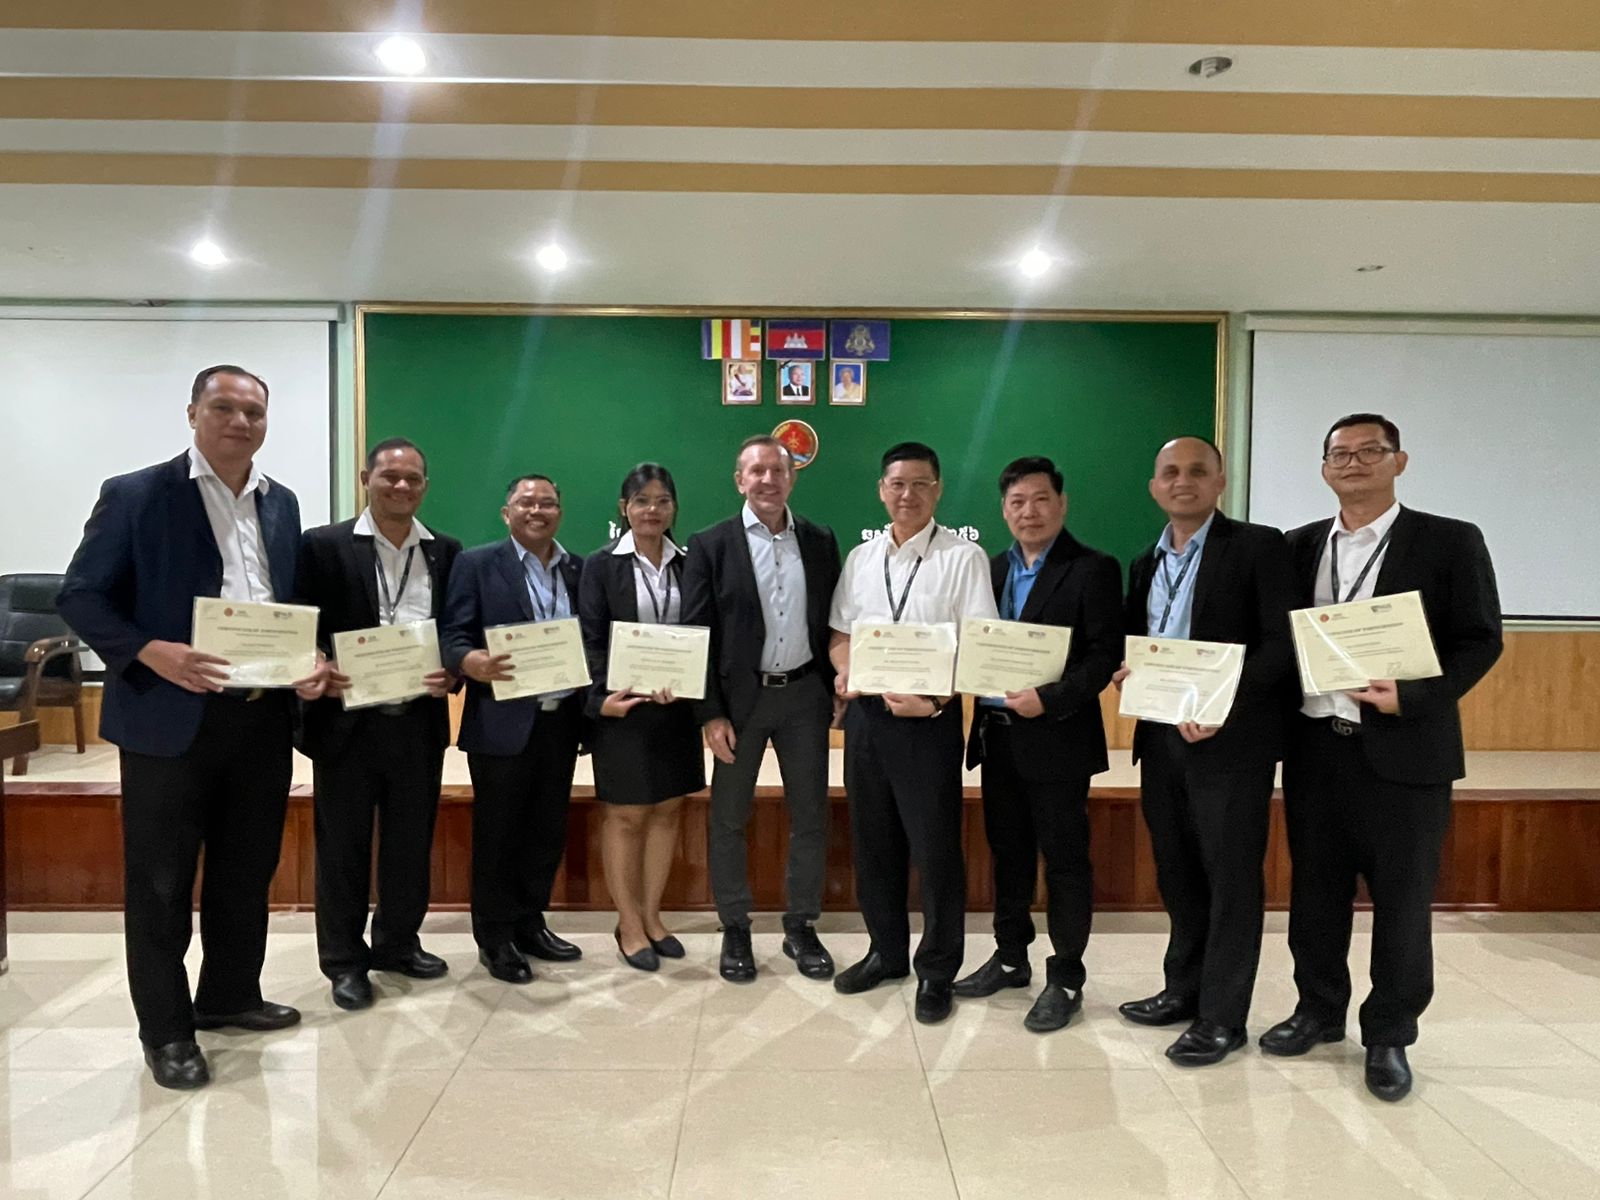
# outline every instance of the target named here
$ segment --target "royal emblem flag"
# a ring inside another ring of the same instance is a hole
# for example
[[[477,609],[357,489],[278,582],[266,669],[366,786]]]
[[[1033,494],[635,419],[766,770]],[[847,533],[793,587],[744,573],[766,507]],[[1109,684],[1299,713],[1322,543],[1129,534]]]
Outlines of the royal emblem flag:
[[[831,358],[836,359],[867,361],[888,361],[890,357],[890,321],[837,319],[830,321]]]
[[[827,357],[827,343],[825,322],[818,320],[768,320],[766,327],[766,358],[781,360],[821,360]]]
[[[763,358],[761,321],[708,319],[703,321],[702,338],[702,358],[707,359],[739,360]]]

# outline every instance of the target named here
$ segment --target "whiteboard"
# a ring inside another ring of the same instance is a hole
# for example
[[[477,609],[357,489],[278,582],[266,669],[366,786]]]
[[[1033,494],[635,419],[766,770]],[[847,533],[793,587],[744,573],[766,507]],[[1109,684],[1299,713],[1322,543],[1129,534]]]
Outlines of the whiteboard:
[[[1600,336],[1565,336],[1555,333],[1437,333],[1258,329],[1253,335],[1249,518],[1286,529],[1334,514],[1337,501],[1319,474],[1322,438],[1335,419],[1357,410],[1381,413],[1398,424],[1410,462],[1396,489],[1403,505],[1470,521],[1482,528],[1495,568],[1506,617],[1600,619],[1600,565],[1586,543],[1600,524],[1600,489],[1596,483],[1596,454],[1600,447]]]
[[[185,412],[194,376],[202,368],[221,363],[237,364],[263,377],[270,389],[267,438],[256,460],[264,472],[296,492],[306,528],[329,521],[332,450],[331,323],[325,319],[15,319],[0,309],[0,494],[5,533],[0,539],[0,572],[64,572],[105,478],[169,460],[193,443]]]

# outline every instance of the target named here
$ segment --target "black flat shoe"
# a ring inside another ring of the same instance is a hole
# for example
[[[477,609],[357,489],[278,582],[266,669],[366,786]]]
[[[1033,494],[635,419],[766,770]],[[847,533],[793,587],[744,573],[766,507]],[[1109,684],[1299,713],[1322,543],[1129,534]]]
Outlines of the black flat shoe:
[[[986,998],[1006,988],[1020,988],[1028,986],[1031,981],[1031,967],[1027,964],[1017,967],[1006,966],[997,953],[969,975],[951,985],[954,995],[963,998]]]
[[[947,981],[920,980],[917,987],[914,1013],[916,1021],[923,1024],[937,1024],[949,1017],[953,1007],[952,985]]]
[[[1277,1056],[1294,1057],[1304,1055],[1317,1045],[1344,1041],[1345,1035],[1344,1022],[1334,1023],[1320,1020],[1308,1014],[1298,1012],[1269,1028],[1257,1041],[1263,1053]]]
[[[371,983],[366,972],[349,972],[338,976],[332,980],[331,992],[332,1000],[338,1007],[347,1011],[356,1011],[368,1008],[374,1003],[374,995]]]
[[[1119,1006],[1119,1011],[1126,1019],[1142,1025],[1158,1027],[1194,1020],[1197,1015],[1197,1007],[1194,1001],[1164,990],[1154,996],[1139,1000],[1127,1002]]]
[[[909,975],[909,969],[890,970],[877,950],[870,950],[866,957],[837,975],[833,982],[834,989],[841,994],[858,994],[875,988],[885,981],[904,979]]]
[[[792,925],[786,925],[782,948],[784,955],[796,962],[799,971],[802,975],[815,980],[831,979],[835,973],[835,962],[816,934],[814,926],[809,922]]]
[[[686,950],[681,941],[669,933],[661,939],[650,938],[651,947],[660,958],[681,959],[686,957]]]
[[[259,1009],[231,1014],[209,1014],[195,1013],[195,1027],[200,1030],[216,1030],[224,1028],[231,1028],[255,1032],[267,1032],[281,1030],[298,1024],[302,1017],[298,1010],[289,1006],[264,1001]]]
[[[531,983],[535,975],[523,954],[510,941],[491,948],[480,948],[478,957],[480,962],[494,978],[510,984],[521,985]]]
[[[724,980],[734,983],[750,983],[757,977],[757,967],[754,959],[749,926],[728,926],[723,929],[719,966],[719,973]]]
[[[1049,1033],[1065,1027],[1082,1008],[1083,998],[1081,989],[1070,992],[1059,984],[1047,983],[1023,1021],[1025,1029],[1037,1033]]]
[[[1248,1039],[1244,1029],[1231,1029],[1218,1023],[1203,1019],[1196,1019],[1166,1050],[1166,1056],[1177,1065],[1192,1067],[1208,1066],[1220,1063],[1230,1053],[1245,1046]]]
[[[619,927],[614,933],[619,955],[626,964],[641,971],[652,972],[659,970],[660,960],[656,952],[650,944],[631,954],[624,952]]]
[[[400,955],[374,957],[372,969],[397,973],[411,978],[424,980],[440,978],[448,973],[449,967],[445,960],[418,947]]]
[[[1368,1091],[1377,1098],[1386,1102],[1395,1102],[1404,1098],[1412,1090],[1413,1078],[1404,1047],[1396,1046],[1369,1046],[1366,1051],[1365,1082]]]
[[[531,933],[519,935],[514,938],[515,947],[525,954],[545,961],[564,962],[576,961],[582,958],[581,948],[557,936],[545,926]]]
[[[144,1046],[144,1058],[156,1083],[165,1088],[176,1090],[193,1090],[207,1085],[210,1081],[208,1065],[203,1053],[195,1041],[186,1040],[169,1043],[159,1047]]]

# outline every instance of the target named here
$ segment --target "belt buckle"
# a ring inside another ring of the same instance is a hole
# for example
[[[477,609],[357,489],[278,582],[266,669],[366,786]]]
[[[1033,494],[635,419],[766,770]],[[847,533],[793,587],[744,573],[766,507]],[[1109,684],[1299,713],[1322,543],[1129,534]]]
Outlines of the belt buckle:
[[[1331,720],[1330,727],[1336,736],[1347,737],[1353,736],[1359,733],[1359,725],[1342,717],[1335,716]]]
[[[543,712],[549,712],[556,711],[560,706],[562,700],[556,699],[546,699],[540,701],[539,710]]]
[[[983,706],[986,719],[1001,725],[1010,726],[1012,722],[1010,712],[993,706]]]
[[[761,672],[761,683],[763,687],[781,688],[788,685],[789,680],[787,672]]]

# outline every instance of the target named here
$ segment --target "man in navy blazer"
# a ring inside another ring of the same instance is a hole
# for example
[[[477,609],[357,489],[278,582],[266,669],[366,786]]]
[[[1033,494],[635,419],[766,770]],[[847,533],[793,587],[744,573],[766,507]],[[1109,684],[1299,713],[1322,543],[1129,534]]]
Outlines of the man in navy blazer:
[[[550,932],[544,916],[565,849],[571,784],[585,723],[581,688],[511,700],[494,699],[492,682],[512,679],[508,656],[486,650],[486,627],[575,617],[581,562],[555,540],[562,516],[559,489],[546,475],[527,475],[511,482],[501,514],[511,537],[461,552],[451,569],[440,635],[442,665],[467,678],[465,708],[456,744],[466,753],[473,785],[472,920],[481,962],[496,979],[522,984],[533,979],[526,954],[549,961],[570,961],[582,957],[579,948]]]
[[[125,869],[125,932],[130,990],[147,1062],[161,1086],[193,1089],[209,1081],[208,1065],[194,1038],[196,1029],[280,1030],[299,1021],[297,1010],[262,1000],[259,979],[265,952],[268,888],[278,861],[292,765],[292,699],[286,691],[227,688],[223,660],[192,649],[192,614],[197,595],[258,602],[293,600],[300,527],[298,503],[292,491],[262,474],[253,460],[267,433],[267,384],[241,367],[222,365],[198,373],[187,410],[195,445],[169,462],[105,481],[57,601],[62,615],[106,663],[101,735],[120,747]],[[191,898],[202,845],[207,863],[201,898],[202,967],[192,997],[183,961],[191,936]],[[323,666],[296,687],[304,699],[320,696],[327,672]]]

